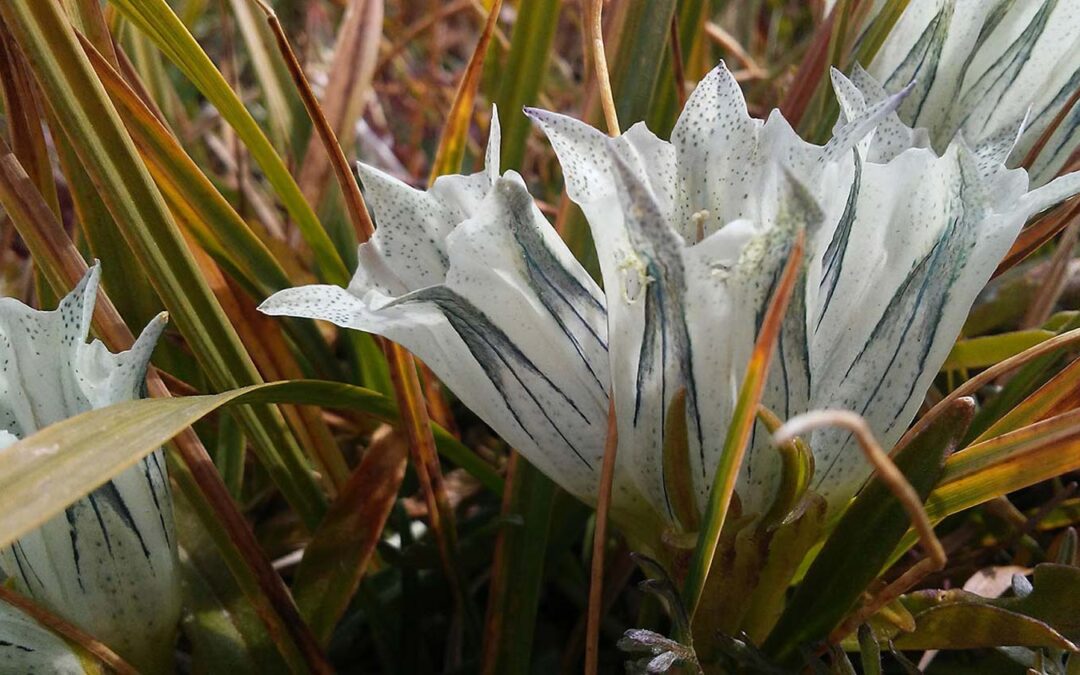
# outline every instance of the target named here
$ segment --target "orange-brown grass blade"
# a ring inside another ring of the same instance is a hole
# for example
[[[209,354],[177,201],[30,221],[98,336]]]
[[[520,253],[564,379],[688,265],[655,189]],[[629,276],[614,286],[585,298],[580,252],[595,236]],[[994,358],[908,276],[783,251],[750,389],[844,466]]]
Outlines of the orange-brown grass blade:
[[[0,85],[11,148],[54,213],[60,213],[56,187],[53,179],[49,155],[37,106],[34,100],[34,86],[31,74],[6,28],[0,23]]]
[[[477,90],[480,84],[486,54],[496,27],[498,18],[502,5],[502,0],[495,0],[488,15],[485,25],[457,88],[452,106],[437,149],[429,179],[429,183],[442,175],[459,172],[465,153],[465,148]]]
[[[737,475],[743,459],[756,416],[757,409],[787,308],[795,289],[802,262],[806,233],[800,228],[779,282],[767,309],[746,370],[713,481],[707,508],[684,588],[683,599],[691,620],[696,610],[718,547],[721,532],[733,496]]]
[[[0,583],[0,601],[16,607],[54,633],[66,640],[76,644],[118,675],[138,675],[138,671],[129,664],[106,645],[68,621],[46,609],[29,598]]]
[[[996,278],[1022,261],[1063,230],[1071,222],[1080,215],[1080,198],[1075,198],[1070,202],[1065,203],[1022,230],[1004,258],[999,264],[994,273],[992,278]]]
[[[1076,359],[992,425],[975,440],[976,443],[1013,431],[1021,427],[1080,407],[1080,359]]]
[[[338,32],[332,60],[327,76],[327,87],[320,105],[336,136],[350,138],[355,124],[361,115],[376,69],[383,24],[384,0],[350,0]],[[321,140],[312,136],[298,171],[298,184],[306,199],[313,205],[320,204],[325,192],[333,162],[328,158]],[[280,47],[281,36],[274,31]],[[291,71],[294,64],[288,64]]]
[[[807,53],[802,60],[788,92],[779,107],[785,118],[794,128],[798,128],[825,73],[830,53],[835,15],[834,10],[817,29]]]
[[[1068,115],[1080,100],[1080,87],[1078,87],[1063,106],[1032,147],[1022,163],[1022,167],[1029,170],[1049,141]]]
[[[253,0],[264,13],[307,111],[313,123],[317,137],[322,143],[324,152],[329,155],[329,162],[344,193],[347,211],[356,231],[358,240],[365,241],[374,233],[374,227],[338,140],[338,135],[313,91],[273,9],[262,0]],[[320,176],[320,182],[325,182],[325,171]]]
[[[1038,344],[983,371],[966,381],[947,395],[918,420],[904,435],[891,452],[896,453],[912,439],[916,437],[938,416],[947,410],[954,401],[965,396],[972,396],[983,387],[1000,377],[1041,356],[1053,353],[1066,347],[1080,343],[1080,329],[1074,329]]]
[[[595,675],[598,669],[599,635],[602,610],[604,578],[604,557],[607,535],[607,526],[618,441],[614,393],[609,391],[609,409],[605,444],[597,503],[593,542],[585,640],[585,675]],[[603,39],[602,0],[591,0],[586,3],[583,29],[586,59],[591,52],[593,63],[593,71],[608,133],[613,138],[621,133],[611,85]]]
[[[407,438],[385,425],[375,433],[359,465],[353,472],[338,498],[331,504],[326,517],[315,533],[305,551],[294,582],[294,593],[301,612],[321,642],[327,644],[337,623],[347,608],[367,569],[393,506],[405,474],[407,455]]]
[[[586,629],[585,660],[585,675],[593,675],[597,673],[599,657],[599,637],[601,617],[603,606],[604,566],[605,551],[607,540],[607,524],[610,505],[618,442],[614,396],[609,394],[609,408],[607,422],[607,433],[604,450],[600,480],[596,519],[594,530]]]

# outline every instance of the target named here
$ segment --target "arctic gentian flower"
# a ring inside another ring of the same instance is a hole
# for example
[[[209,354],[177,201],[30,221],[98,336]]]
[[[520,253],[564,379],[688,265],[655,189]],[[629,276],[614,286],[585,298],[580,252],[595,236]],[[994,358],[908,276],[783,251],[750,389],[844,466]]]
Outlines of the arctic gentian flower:
[[[783,419],[820,406],[854,409],[866,417],[885,444],[895,442],[909,423],[953,341],[975,296],[1027,217],[1080,188],[1076,176],[1027,194],[1026,175],[1000,164],[1011,145],[987,144],[974,151],[956,142],[941,156],[918,146],[920,135],[900,123],[893,112],[907,92],[871,104],[853,83],[834,75],[845,114],[825,147],[803,142],[777,112],[766,122],[750,118],[736,82],[722,65],[702,80],[679,119],[669,144],[638,124],[614,140],[567,116],[529,110],[551,139],[564,171],[568,192],[590,219],[606,289],[602,296],[535,208],[517,174],[496,177],[497,127],[493,127],[486,173],[440,179],[427,194],[364,167],[361,175],[380,230],[361,250],[360,267],[348,289],[320,285],[280,292],[262,305],[268,313],[319,318],[385,335],[417,353],[476,412],[551,477],[587,502],[593,500],[605,429],[607,391],[615,395],[620,433],[613,507],[620,524],[654,540],[665,527],[693,532],[708,495],[735,399],[762,315],[797,232],[807,231],[807,267],[784,327],[764,402]],[[871,471],[847,434],[823,429],[810,440],[817,462],[814,488],[837,506],[851,496]],[[743,514],[762,514],[772,505],[780,479],[780,456],[759,427],[736,489]],[[870,154],[895,157],[886,164],[871,160]]]
[[[620,457],[656,510],[688,527],[694,517],[674,501],[662,455],[672,402],[684,395],[691,476],[703,509],[753,338],[795,230],[790,220],[803,220],[808,230],[808,258],[804,277],[785,323],[763,402],[783,419],[814,408],[844,408],[863,415],[887,448],[905,431],[953,342],[974,299],[1028,217],[1080,189],[1080,176],[1073,175],[1029,193],[1025,172],[1003,167],[1011,143],[989,143],[974,151],[958,140],[940,156],[928,149],[903,149],[918,138],[892,114],[905,92],[869,106],[854,85],[836,72],[833,77],[844,114],[831,142],[820,147],[802,141],[777,111],[765,122],[749,117],[736,81],[722,64],[699,84],[675,126],[670,143],[658,139],[639,123],[614,141],[576,120],[551,113],[529,111],[551,139],[566,176],[567,191],[587,215],[600,258],[607,298],[612,367],[620,437]],[[835,507],[847,500],[871,472],[848,433],[823,429],[808,440],[817,461],[812,486]],[[736,487],[744,513],[763,513],[772,503],[780,477],[780,457],[759,425]],[[795,203],[778,199],[778,165],[783,167],[812,197]],[[887,164],[868,160],[870,147],[892,148]]]
[[[603,295],[538,210],[517,173],[499,174],[499,130],[497,114],[493,114],[484,172],[439,177],[428,192],[416,190],[374,168],[359,165],[362,185],[378,226],[374,237],[359,248],[359,267],[347,290],[334,286],[311,286],[278,292],[260,307],[265,313],[316,318],[386,336],[416,353],[467,405],[532,462],[581,499],[593,500],[605,436],[608,399],[607,321]]]
[[[181,604],[171,501],[163,453],[159,450],[0,552],[0,570],[25,594],[95,636],[143,672],[165,671],[171,661]],[[165,324],[163,316],[149,324],[130,351],[112,355],[100,342],[86,343],[100,276],[95,266],[54,311],[36,311],[11,298],[0,299],[0,444],[4,447],[48,425],[85,411],[140,397],[149,357]]]
[[[1008,162],[1014,167],[1023,160],[1080,85],[1080,4],[1072,0],[911,0],[867,71],[892,93],[915,79],[915,89],[899,108],[899,116],[907,125],[928,129],[933,146],[942,152],[959,132],[975,147],[988,137],[1015,132],[1026,116],[1028,120]],[[1040,186],[1058,173],[1080,143],[1080,106],[1073,106],[1031,166],[1032,183]]]
[[[42,626],[16,607],[0,602],[0,672],[33,675],[82,675],[86,672],[77,656],[64,640]]]

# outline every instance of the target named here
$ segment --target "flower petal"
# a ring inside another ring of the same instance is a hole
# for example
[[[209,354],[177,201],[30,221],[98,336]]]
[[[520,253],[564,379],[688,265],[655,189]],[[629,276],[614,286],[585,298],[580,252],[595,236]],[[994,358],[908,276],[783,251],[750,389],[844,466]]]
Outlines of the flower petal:
[[[366,270],[359,270],[349,290],[324,285],[285,290],[268,299],[260,309],[266,313],[326,319],[342,326],[376,333],[398,342],[424,360],[464,403],[537,466],[583,500],[593,500],[606,429],[607,329],[602,293],[577,263],[533,203],[519,177],[513,174],[498,180],[474,216],[458,224],[445,243],[449,264],[445,280],[396,297],[364,285]]]
[[[0,552],[0,568],[24,592],[102,640],[127,659],[144,667],[170,658],[180,611],[180,599],[171,501],[162,452],[158,451],[66,509],[63,513]],[[16,437],[24,438],[45,425],[94,409],[139,396],[149,358],[165,323],[164,315],[151,322],[130,351],[112,355],[100,342],[86,344],[100,273],[96,265],[54,311],[39,312],[11,299],[0,300],[0,348],[4,363],[0,377],[0,423]]]
[[[62,639],[38,623],[16,607],[0,602],[0,672],[24,675],[84,675],[85,671],[79,658]]]
[[[1026,2],[979,2],[948,0],[912,0],[869,69],[892,92],[915,76],[920,83],[914,95],[900,108],[900,117],[910,125],[928,128],[935,147],[942,151],[959,132],[976,148],[988,137],[1007,133],[1033,110],[1032,123],[1020,138],[1010,159],[1015,165],[1022,161],[1080,83],[1080,10],[1073,1],[1045,0]],[[1035,184],[1045,183],[1060,168],[1080,137],[1076,132],[1080,119],[1070,118],[1054,144],[1045,147],[1036,163]]]
[[[989,187],[975,155],[962,144],[954,144],[943,158],[922,150],[905,152],[887,165],[864,163],[852,219],[844,236],[833,243],[846,252],[837,270],[829,258],[836,250],[828,247],[811,267],[808,290],[811,371],[813,375],[811,407],[851,409],[865,417],[885,447],[890,447],[906,429],[960,329],[972,303],[1027,218],[1020,210],[997,212],[998,205],[1018,201],[1024,190],[1022,172],[1003,172]],[[818,464],[813,486],[835,505],[847,499],[871,471],[846,433],[822,429],[810,441]]]

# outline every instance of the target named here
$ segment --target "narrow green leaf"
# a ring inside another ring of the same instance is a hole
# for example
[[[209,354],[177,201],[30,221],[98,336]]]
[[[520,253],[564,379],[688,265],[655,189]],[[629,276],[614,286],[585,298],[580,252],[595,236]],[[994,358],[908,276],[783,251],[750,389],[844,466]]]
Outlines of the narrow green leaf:
[[[270,636],[256,610],[230,572],[231,567],[226,561],[227,552],[219,550],[196,508],[189,501],[188,490],[181,487],[174,495],[174,509],[179,545],[179,555],[186,609],[182,624],[183,631],[191,646],[194,672],[214,672],[215,668],[227,670],[231,675],[273,675],[290,672],[279,651],[279,647]],[[249,584],[257,596],[259,591],[252,580]],[[194,487],[196,500],[202,501]],[[182,477],[178,484],[182,486],[186,483]]]
[[[670,26],[676,5],[676,0],[640,0],[629,5],[620,33],[617,52],[611,66],[611,80],[620,126],[627,130],[632,124],[645,119],[649,111],[668,47]]]
[[[52,425],[0,451],[0,546],[10,543],[62,510],[69,503],[83,496],[118,474],[204,416],[225,405],[287,403],[356,409],[390,423],[397,421],[397,411],[392,401],[377,392],[342,383],[304,380],[296,380],[249,386],[218,394],[164,399],[144,399],[93,410]],[[440,427],[433,427],[437,445],[446,458],[471,472],[493,492],[502,493],[501,479],[493,469]]]
[[[780,660],[789,660],[799,655],[799,648],[824,639],[852,608],[872,581],[878,576],[893,550],[910,526],[910,520],[902,504],[875,474],[843,515],[822,549],[806,573],[765,644],[763,649]],[[972,417],[974,405],[970,398],[960,398],[929,426],[892,458],[921,499],[925,500],[942,476],[946,459],[956,448]]]
[[[259,85],[257,89],[265,101],[267,113],[266,120],[270,126],[273,139],[283,154],[289,154],[290,142],[296,122],[294,113],[300,109],[301,104],[296,95],[288,70],[275,46],[274,38],[261,16],[257,16],[251,0],[228,0],[236,22],[236,28],[244,43],[255,75]]]
[[[524,159],[527,138],[532,127],[528,118],[519,113],[524,106],[533,105],[538,101],[539,92],[547,74],[551,50],[563,0],[530,0],[519,5],[510,44],[510,50],[504,62],[500,64],[501,72],[500,84],[495,99],[502,116],[502,145],[500,166],[508,168],[520,168]],[[528,77],[522,77],[521,73],[529,73]]]
[[[962,340],[956,343],[942,367],[943,370],[978,369],[990,366],[1043,342],[1057,334],[1053,331],[1035,329],[1011,332]]]
[[[283,266],[193,161],[170,131],[152,112],[124,80],[101,56],[88,47],[87,54],[156,183],[174,214],[183,215],[183,222],[199,244],[255,298],[261,299],[294,284]],[[323,373],[332,373],[335,369],[328,355],[325,342],[312,322],[285,319],[284,325],[303,350],[305,356],[315,362]],[[131,284],[131,267],[120,264],[112,272],[123,275],[133,288],[131,295],[137,296],[139,288],[151,289],[149,284]],[[94,227],[94,240],[116,232],[97,224],[108,220],[82,218],[87,227]],[[113,256],[95,252],[96,256],[112,263]],[[106,280],[113,265],[109,263],[105,268]],[[127,290],[117,296],[122,299],[128,296]]]
[[[672,47],[668,44],[659,71],[659,76],[647,119],[648,127],[661,138],[668,138],[682,109],[677,92],[673,64]],[[678,4],[675,18],[677,25],[682,62],[687,64],[704,34],[703,23],[706,16],[707,0],[681,0]]]
[[[497,546],[487,610],[482,671],[484,675],[529,675],[532,658],[532,650],[553,510],[558,489],[549,479],[518,454],[511,459],[512,465],[504,498],[502,516],[506,522]]]
[[[214,463],[233,499],[238,503],[242,503],[242,491],[246,440],[241,427],[237,424],[232,416],[224,415],[220,420],[217,437],[217,441],[213,456]]]

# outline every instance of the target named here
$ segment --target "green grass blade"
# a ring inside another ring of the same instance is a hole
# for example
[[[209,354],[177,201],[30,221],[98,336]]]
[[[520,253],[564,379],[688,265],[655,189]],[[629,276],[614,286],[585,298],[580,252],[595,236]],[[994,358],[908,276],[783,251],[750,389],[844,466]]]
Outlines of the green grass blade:
[[[98,54],[88,49],[87,54],[156,183],[174,212],[190,213],[183,221],[199,244],[255,298],[263,298],[294,284],[281,264],[189,156],[169,129],[160,121],[116,71]],[[308,358],[315,361],[324,375],[335,372],[325,342],[311,321],[286,321],[284,325]],[[114,259],[103,254],[97,254],[103,261]],[[115,272],[128,274],[126,268]]]
[[[620,125],[624,130],[647,117],[660,77],[671,77],[668,73],[661,74],[661,65],[665,63],[665,55],[668,51],[670,28],[676,5],[676,0],[641,0],[629,6],[619,39],[616,57],[612,65],[611,80]]]
[[[251,0],[229,0],[229,4],[236,22],[236,28],[243,41],[259,86],[257,90],[262,94],[267,110],[266,120],[270,127],[273,139],[283,154],[289,154],[290,142],[297,122],[295,112],[299,110],[301,105],[286,67],[274,45],[274,38],[260,15],[255,10]]]
[[[532,127],[529,119],[520,113],[523,107],[537,103],[540,90],[548,70],[552,44],[558,23],[562,0],[534,0],[520,4],[511,37],[510,50],[505,62],[500,66],[501,79],[495,100],[501,113],[502,133],[501,166],[507,168],[520,168],[524,159],[526,143]],[[529,77],[522,77],[521,73],[528,73]]]
[[[531,656],[551,525],[552,513],[558,488],[544,475],[520,456],[514,456],[504,498],[502,516],[507,521],[498,540],[487,609],[483,663],[483,675],[527,675],[530,671]]]
[[[90,411],[49,426],[7,448],[0,456],[0,547],[14,541],[61,511],[69,504],[117,475],[203,417],[225,405],[284,403],[355,409],[387,422],[397,422],[397,408],[391,400],[376,392],[347,384],[321,381],[296,380],[255,385],[217,394],[177,398],[136,400]],[[467,459],[472,453],[441,428],[432,427],[438,447],[446,458],[474,471],[478,480],[498,494],[502,491],[501,478],[479,458]],[[487,468],[477,470],[478,463]]]
[[[295,221],[314,256],[315,264],[323,281],[345,285],[350,277],[341,257],[279,155],[240,100],[187,29],[164,0],[110,0],[127,19],[147,35],[155,44],[196,86],[234,129],[277,192],[284,206]]]
[[[71,28],[55,4],[18,0],[3,4],[0,10],[34,69],[45,96],[124,237],[215,388],[225,390],[260,382],[261,378],[199,270],[114,109]],[[241,418],[261,460],[302,520],[313,528],[325,510],[325,497],[302,453],[277,413],[268,408],[241,411]]]
[[[673,69],[672,50],[670,46],[665,52],[664,59],[659,70],[659,77],[647,120],[650,129],[662,138],[668,137],[681,111]],[[702,25],[706,15],[706,0],[685,0],[679,3],[676,16],[683,64],[688,64],[697,44],[701,41],[704,33]]]

